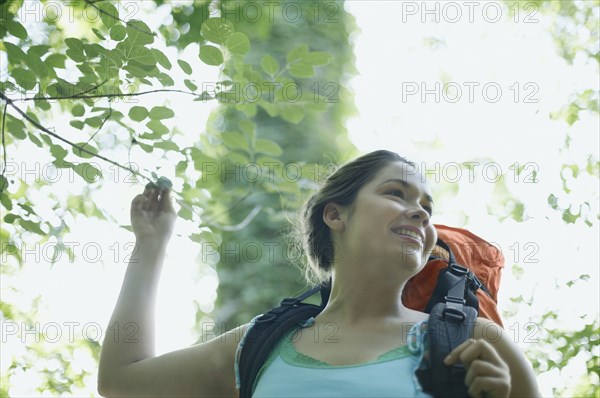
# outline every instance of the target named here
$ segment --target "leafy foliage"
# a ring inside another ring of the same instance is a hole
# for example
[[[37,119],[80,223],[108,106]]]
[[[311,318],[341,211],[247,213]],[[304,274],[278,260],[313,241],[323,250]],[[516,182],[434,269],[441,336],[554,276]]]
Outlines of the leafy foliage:
[[[272,257],[265,250],[258,259],[213,258],[221,283],[215,316],[229,322],[244,322],[274,303],[275,299],[303,287],[299,273],[289,266],[302,260],[286,258],[289,244],[284,232],[290,215],[299,207],[305,191],[321,178],[307,169],[318,162],[340,161],[354,153],[345,135],[344,121],[353,111],[352,99],[340,77],[354,73],[351,48],[347,46],[349,33],[354,29],[353,20],[338,2],[340,24],[324,24],[309,18],[309,8],[304,8],[306,18],[290,23],[281,16],[250,21],[225,8],[237,3],[225,1],[220,3],[196,2],[187,5],[158,1],[141,3],[132,15],[121,2],[72,2],[58,10],[64,18],[47,14],[49,5],[35,22],[24,20],[23,2],[13,1],[0,3],[0,49],[8,61],[6,79],[0,82],[0,91],[6,110],[3,119],[3,135],[8,154],[18,142],[28,140],[50,155],[57,170],[69,170],[88,184],[88,190],[97,189],[105,176],[95,162],[106,161],[140,179],[159,185],[172,184],[170,180],[151,170],[137,170],[101,155],[109,149],[107,142],[169,158],[178,158],[174,183],[182,188],[179,216],[199,226],[189,239],[216,247],[234,243],[236,256],[265,241],[277,247]],[[15,268],[2,267],[2,274],[17,273],[27,265],[18,247],[36,236],[39,243],[57,239],[71,230],[68,217],[58,225],[35,214],[41,204],[35,193],[51,183],[43,179],[31,184],[16,176],[6,177],[0,174],[0,202],[2,207],[1,252]],[[150,107],[139,104],[130,105],[126,99],[144,95],[189,95],[190,101],[216,101],[221,104],[194,145],[181,147],[173,137],[177,111],[167,103]],[[58,369],[67,369],[75,349],[83,344],[97,360],[98,346],[78,340],[74,346],[58,346],[49,353],[44,345],[32,346],[27,355],[13,358],[11,370],[3,379],[3,396],[9,395],[9,387],[16,372],[41,356],[58,361]],[[49,196],[43,205],[55,211],[107,220],[111,217],[81,196]],[[42,371],[38,391],[60,396],[82,386],[87,374],[63,372],[59,377],[55,371]],[[189,59],[175,59],[167,54],[182,53],[197,42],[199,60],[207,67],[218,67],[221,76],[212,91],[199,91],[202,79],[197,68]],[[10,303],[3,304],[2,317],[8,320],[35,320],[35,313],[18,312]],[[243,176],[238,178],[206,173],[207,165],[242,168]],[[170,11],[157,29],[143,16],[162,7]],[[54,114],[66,112],[70,115],[69,130],[53,127]],[[240,289],[251,280],[269,289]],[[98,16],[71,20],[66,28],[66,15]],[[294,33],[283,38],[279,34],[282,30]],[[29,28],[42,35],[27,34]]]
[[[346,135],[345,122],[354,112],[352,96],[346,88],[347,79],[356,72],[349,38],[356,28],[342,1],[327,2],[335,14],[333,19],[315,13],[315,2],[299,2],[300,18],[291,18],[261,2],[219,1],[168,2],[161,0],[139,2],[133,16],[122,2],[90,1],[64,3],[62,19],[40,11],[33,22],[23,17],[24,1],[0,1],[0,56],[8,73],[0,82],[0,91],[3,104],[2,133],[8,157],[12,149],[27,141],[50,154],[57,170],[69,171],[88,184],[88,192],[98,188],[105,176],[97,166],[103,153],[114,146],[150,153],[157,158],[175,159],[175,186],[181,187],[179,217],[197,223],[198,228],[189,238],[212,249],[216,255],[207,257],[210,266],[216,268],[220,282],[214,313],[197,312],[198,323],[208,314],[231,327],[243,323],[275,304],[277,300],[305,288],[300,271],[291,266],[304,260],[288,237],[289,223],[307,195],[335,166],[356,154]],[[49,192],[50,181],[27,182],[18,177],[8,177],[0,174],[0,256],[9,260],[1,269],[2,276],[18,275],[26,263],[18,248],[23,242],[59,241],[71,229],[69,218],[62,217],[58,223],[42,218],[40,192]],[[97,361],[98,343],[80,340],[50,348],[42,344],[32,344],[23,355],[14,357],[8,373],[1,376],[0,396],[9,396],[10,379],[32,367],[42,376],[37,389],[51,395],[64,395],[82,386],[89,372],[74,373],[68,366],[78,351],[84,351]],[[581,57],[600,63],[598,49],[597,0],[583,2],[538,0],[530,3],[555,19],[550,29],[559,52],[568,63]],[[541,346],[551,351],[528,352],[537,372],[564,368],[577,354],[586,354],[588,377],[580,386],[585,395],[598,396],[598,323],[592,322],[575,331],[553,328],[551,310],[541,320],[547,334]],[[158,96],[187,95],[191,101],[213,101],[219,104],[193,145],[181,145],[177,139],[177,111],[167,103],[154,106],[129,105],[126,100],[145,94]],[[110,221],[111,217],[83,195],[49,193],[43,201],[53,212]],[[586,112],[598,113],[598,87],[573,92],[570,100],[550,116],[576,127]],[[566,203],[557,192],[548,194],[547,205],[558,212],[564,222],[597,225],[598,216],[590,212],[590,203]],[[490,211],[500,219],[527,220],[527,211],[500,181]],[[572,193],[574,177],[600,177],[598,160],[592,156],[560,167],[564,194]],[[3,300],[0,309],[4,321],[36,323],[36,304],[28,313]],[[121,161],[110,163],[154,184],[170,184],[157,170],[132,170]],[[203,72],[211,68],[220,71],[212,89],[205,89]],[[188,58],[172,57],[195,45],[202,68]],[[69,114],[69,130],[57,130],[53,125],[57,114]],[[155,27],[145,15],[166,15]],[[64,22],[69,14],[98,16]],[[513,301],[527,306],[529,298],[513,297]],[[566,283],[567,288],[587,280],[583,277]],[[260,18],[247,12],[253,8],[263,11]],[[564,150],[568,152],[571,136],[566,133]]]

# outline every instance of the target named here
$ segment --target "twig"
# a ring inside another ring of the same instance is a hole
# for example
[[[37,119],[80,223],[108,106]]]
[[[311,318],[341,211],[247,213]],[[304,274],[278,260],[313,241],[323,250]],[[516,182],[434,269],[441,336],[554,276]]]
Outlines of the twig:
[[[28,101],[51,100],[78,99],[93,98],[101,98],[124,97],[140,96],[142,95],[161,92],[172,92],[188,94],[196,96],[200,96],[203,94],[198,94],[194,92],[184,90],[172,89],[157,89],[144,92],[137,93],[133,93],[99,94],[90,95],[78,94],[70,96],[56,97],[28,97],[21,99],[16,99],[12,101],[22,101],[20,102]]]
[[[244,201],[253,193],[254,186],[253,184],[251,190],[242,197],[235,202],[224,211],[216,215],[210,219],[205,221],[206,223],[210,225],[214,225],[216,220],[220,217],[228,213]]]
[[[12,100],[6,97],[4,93],[0,89],[0,98],[6,101],[6,105],[9,105],[19,113],[23,118],[36,127],[49,135],[77,149],[81,152],[85,153],[91,156],[98,158],[141,177],[151,182],[153,180],[132,169],[122,165],[114,161],[96,153],[90,151],[72,142],[53,132],[39,123],[24,112],[18,107],[14,104]]]
[[[263,206],[256,205],[246,217],[243,221],[235,225],[231,226],[221,225],[213,222],[211,225],[222,230],[227,231],[238,231],[246,227],[258,214],[261,210]]]
[[[84,145],[84,146],[88,144],[102,128],[106,122],[110,117],[112,114],[112,106],[110,100],[109,101],[109,111],[107,116],[106,116],[97,130],[88,140]]]

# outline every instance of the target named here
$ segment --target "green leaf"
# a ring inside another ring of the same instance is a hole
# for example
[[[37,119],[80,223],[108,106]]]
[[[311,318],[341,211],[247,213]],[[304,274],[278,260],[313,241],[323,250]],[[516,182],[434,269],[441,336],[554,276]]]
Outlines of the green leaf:
[[[90,126],[95,128],[99,128],[102,124],[103,120],[101,117],[95,116],[93,117],[91,117],[84,120],[84,123]]]
[[[4,220],[6,223],[10,224],[14,223],[15,220],[20,217],[14,214],[10,214],[10,213],[5,215]]]
[[[17,84],[26,90],[32,90],[35,86],[37,82],[36,77],[31,71],[20,68],[14,68],[10,73],[15,80]]]
[[[155,106],[150,110],[149,115],[150,119],[154,119],[159,120],[173,118],[175,115],[173,111],[169,108],[162,106]]]
[[[226,146],[233,149],[238,149],[249,150],[249,144],[245,137],[241,134],[237,132],[221,132],[221,137]]]
[[[170,70],[172,66],[171,62],[165,54],[157,49],[153,48],[151,50],[155,57],[157,62],[164,68],[168,70]]]
[[[65,44],[71,49],[81,53],[83,53],[84,48],[84,44],[81,40],[77,38],[69,37],[64,40]]]
[[[133,106],[129,111],[128,116],[133,120],[139,122],[143,121],[148,115],[148,111],[145,107],[137,106]]]
[[[164,140],[158,142],[154,144],[154,148],[158,148],[170,151],[174,151],[179,152],[180,150],[178,146],[173,142],[169,140]]]
[[[167,134],[170,130],[163,124],[158,120],[151,120],[145,125],[149,128],[155,133],[161,135]]]
[[[188,89],[189,88],[192,91],[196,91],[198,88],[196,84],[190,80],[185,78],[184,83]]]
[[[309,78],[314,76],[314,69],[312,65],[305,63],[301,62],[299,63],[295,63],[289,66],[289,71],[291,76],[298,78]]]
[[[85,110],[84,106],[80,104],[75,104],[71,110],[72,115],[76,117],[84,116]]]
[[[296,104],[287,104],[281,107],[281,117],[285,120],[291,123],[296,124],[300,122],[304,118],[305,114],[304,108],[300,105]]]
[[[65,68],[65,64],[66,56],[62,54],[51,54],[44,60],[45,64],[54,68],[59,68],[63,69]]]
[[[188,75],[189,75],[192,73],[192,69],[189,63],[183,60],[177,60],[177,62],[180,67],[183,71],[185,73]]]
[[[226,40],[232,35],[235,30],[233,24],[229,21],[223,18],[209,18],[203,22],[201,29],[201,34],[204,39],[218,44],[225,44]]]
[[[0,191],[4,191],[8,186],[9,184],[7,179],[2,175],[0,175]]]
[[[29,54],[33,54],[36,56],[41,58],[43,56],[47,53],[50,48],[50,46],[46,45],[32,45],[27,52]]]
[[[47,233],[43,231],[40,227],[41,223],[23,219],[21,218],[19,222],[19,223],[25,230],[41,235],[47,235]]]
[[[56,160],[63,160],[66,156],[68,154],[67,150],[66,150],[60,146],[55,144],[50,147],[50,151],[53,156],[54,156]]]
[[[90,145],[84,142],[76,143],[76,145],[80,148],[82,148],[87,151],[87,152],[81,151],[77,148],[72,146],[72,150],[74,154],[82,158],[87,158],[85,159],[93,158],[93,155],[90,155],[88,152],[90,152],[94,154],[98,154],[98,150]]]
[[[144,47],[135,47],[131,52],[128,59],[131,61],[136,61],[143,65],[154,66],[156,65],[156,59],[153,53],[148,49]]]
[[[254,139],[256,135],[256,124],[250,120],[241,120],[238,124],[238,126],[242,132],[252,139]]]
[[[7,119],[6,126],[8,133],[18,139],[26,139],[26,125],[22,120],[18,119],[11,115],[7,113]]]
[[[16,37],[24,40],[27,39],[27,32],[26,30],[21,23],[18,22],[13,19],[6,21],[6,28],[9,33]],[[2,10],[3,16],[6,16]]]
[[[83,62],[87,59],[86,58],[83,53],[84,52],[79,52],[75,50],[71,49],[68,49],[66,52],[67,57],[68,57],[74,61],[80,63],[78,62]]]
[[[131,74],[131,76],[139,78],[144,78],[148,76],[148,72],[145,70],[135,65],[129,64],[125,66],[122,68]]]
[[[309,50],[309,48],[307,44],[303,44],[294,48],[287,53],[287,60],[288,64],[289,64],[300,61],[301,60],[308,54]]]
[[[234,32],[226,41],[227,47],[229,51],[233,54],[238,55],[244,55],[248,53],[250,49],[251,44],[248,38],[244,33],[240,32]]]
[[[100,2],[94,2],[95,6],[96,6],[101,10],[100,17],[104,25],[109,29],[118,22],[119,14],[117,9],[110,2],[106,1]]]
[[[81,163],[73,166],[72,169],[79,175],[88,183],[94,183],[98,181],[102,175],[101,171],[91,164],[87,163]]]
[[[276,59],[272,56],[267,54],[261,59],[261,66],[263,70],[266,73],[272,76],[274,76],[278,72],[280,68],[279,64]]]
[[[202,61],[208,65],[218,66],[223,63],[223,56],[220,50],[213,46],[205,45],[200,48],[199,56]]]
[[[71,120],[70,123],[71,126],[80,130],[82,130],[84,127],[84,122],[80,120]]]
[[[119,24],[114,24],[110,29],[110,38],[116,41],[121,41],[125,39],[127,31],[126,30],[125,26],[121,25],[123,24],[117,23]]]
[[[305,62],[309,64],[314,66],[321,65],[325,65],[331,62],[332,56],[332,55],[326,52],[311,52],[303,58],[303,62]]]
[[[270,156],[274,156],[276,157],[281,155],[283,151],[279,145],[275,142],[271,140],[263,139],[258,139],[255,146],[256,151],[266,154]]]
[[[93,44],[85,44],[84,49],[85,53],[88,58],[95,58],[99,56],[99,54],[104,52],[104,47],[96,43],[91,43]]]
[[[44,64],[39,56],[33,52],[29,51],[27,55],[28,60],[27,61],[30,70],[38,77],[43,78],[48,75],[48,70],[46,65]]]
[[[142,46],[153,43],[154,39],[154,35],[147,25],[143,22],[139,20],[129,20],[126,29],[128,38],[133,48],[138,46]]]
[[[573,214],[569,208],[564,211],[562,215],[562,220],[566,222],[568,224],[574,224],[580,216],[580,214]]]
[[[91,28],[92,31],[99,39],[104,40],[106,39],[104,35],[98,30],[95,28]]]
[[[3,44],[5,49],[7,53],[9,63],[15,65],[19,63],[20,61],[27,62],[27,56],[21,49],[21,48],[9,42],[4,42]]]
[[[17,138],[21,140],[26,138],[25,132],[27,131],[27,127],[24,122],[20,119],[18,119],[10,114],[6,114],[6,126],[8,133]]]
[[[172,86],[175,84],[175,83],[171,77],[167,74],[165,73],[161,73],[156,76],[163,86],[167,87]]]
[[[42,142],[34,135],[28,132],[27,135],[30,141],[36,145],[37,146],[41,148],[44,146]]]
[[[558,199],[554,194],[550,194],[547,199],[548,204],[552,207],[552,209],[556,210],[558,206]]]

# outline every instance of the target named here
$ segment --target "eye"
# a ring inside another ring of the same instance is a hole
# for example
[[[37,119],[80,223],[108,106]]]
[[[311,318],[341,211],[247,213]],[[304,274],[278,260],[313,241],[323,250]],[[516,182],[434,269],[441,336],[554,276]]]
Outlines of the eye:
[[[400,197],[400,198],[404,198],[404,193],[400,190],[394,189],[387,192],[385,193],[387,194]]]

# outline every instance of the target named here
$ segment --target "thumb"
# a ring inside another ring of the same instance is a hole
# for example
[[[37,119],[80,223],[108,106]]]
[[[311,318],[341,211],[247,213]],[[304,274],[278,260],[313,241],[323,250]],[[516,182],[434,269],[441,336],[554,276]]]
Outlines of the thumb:
[[[161,195],[159,201],[160,205],[160,209],[170,212],[175,212],[172,203],[170,196],[170,191],[171,190],[167,189],[165,190],[161,190]]]

